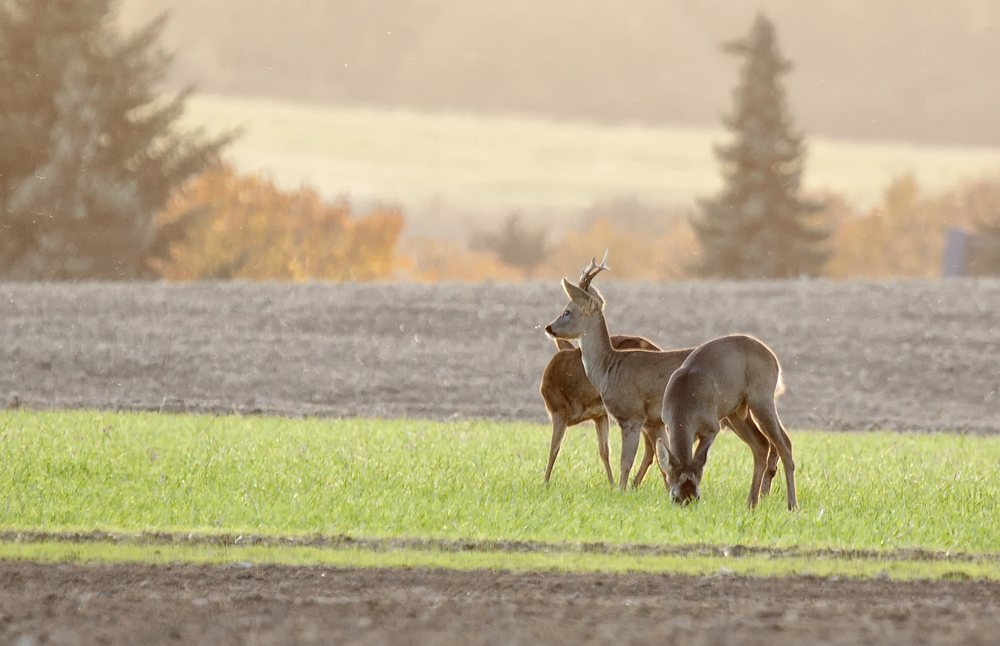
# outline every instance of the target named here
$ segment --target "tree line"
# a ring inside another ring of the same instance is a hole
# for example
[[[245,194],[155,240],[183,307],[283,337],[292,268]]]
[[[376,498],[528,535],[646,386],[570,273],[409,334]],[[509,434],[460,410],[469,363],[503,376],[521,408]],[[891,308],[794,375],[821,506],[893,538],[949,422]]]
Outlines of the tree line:
[[[976,227],[983,240],[1000,248],[1000,181],[970,184],[942,197],[923,196],[912,177],[899,178],[872,212],[860,213],[835,196],[803,196],[799,187],[807,150],[789,115],[780,79],[792,66],[780,53],[773,23],[759,14],[746,37],[723,45],[742,61],[740,81],[733,93],[733,110],[724,120],[732,139],[715,150],[724,182],[719,194],[704,198],[695,212],[645,218],[641,223],[625,222],[620,208],[597,209],[581,228],[548,245],[545,234],[513,214],[494,228],[475,231],[467,248],[454,242],[400,238],[404,223],[400,209],[380,205],[360,214],[345,200],[330,204],[309,188],[285,191],[263,176],[239,173],[222,159],[222,151],[239,133],[212,136],[178,126],[190,90],[169,97],[157,93],[171,60],[157,45],[166,18],[159,18],[134,34],[121,35],[114,25],[112,0],[0,0],[0,278],[11,280],[151,279],[387,280],[509,279],[558,276],[598,249],[613,247],[618,277],[661,280],[691,276],[746,279],[818,276],[875,278],[937,275],[944,227],[958,225]]]

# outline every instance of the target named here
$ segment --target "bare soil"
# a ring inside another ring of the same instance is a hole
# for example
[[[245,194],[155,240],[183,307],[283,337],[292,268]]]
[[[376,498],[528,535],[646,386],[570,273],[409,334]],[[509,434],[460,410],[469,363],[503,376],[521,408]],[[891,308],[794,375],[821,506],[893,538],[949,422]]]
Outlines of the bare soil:
[[[89,565],[0,562],[0,640],[13,644],[499,644],[1000,644],[1000,584],[980,582],[911,583],[803,578],[762,579],[730,577],[532,573],[406,569],[375,570],[248,565],[211,566]]]
[[[541,329],[560,312],[567,299],[555,281],[523,284],[358,285],[213,283],[193,284],[0,284],[0,396],[8,406],[121,408],[149,410],[436,418],[471,417],[547,421],[538,390],[541,374],[554,349]],[[836,283],[822,281],[698,282],[662,284],[601,282],[611,333],[643,334],[664,348],[693,346],[724,333],[754,334],[773,348],[782,362],[788,390],[777,406],[787,427],[855,430],[882,428],[1000,433],[1000,280],[963,280]]]
[[[0,562],[0,644],[246,643],[571,644],[623,643],[710,644],[1000,644],[1000,584],[980,581],[901,582],[822,579],[476,572],[415,569],[361,570],[312,567],[94,565]],[[254,285],[243,283],[179,285],[159,284],[0,285],[0,397],[7,406],[60,407],[344,416],[478,417],[546,421],[537,387],[553,348],[540,329],[560,312],[566,299],[557,285]],[[1000,433],[1000,280],[872,284],[801,281],[740,283],[602,284],[612,333],[643,334],[663,347],[685,347],[725,333],[748,332],[767,342],[782,360],[789,389],[778,409],[789,428],[890,429]]]

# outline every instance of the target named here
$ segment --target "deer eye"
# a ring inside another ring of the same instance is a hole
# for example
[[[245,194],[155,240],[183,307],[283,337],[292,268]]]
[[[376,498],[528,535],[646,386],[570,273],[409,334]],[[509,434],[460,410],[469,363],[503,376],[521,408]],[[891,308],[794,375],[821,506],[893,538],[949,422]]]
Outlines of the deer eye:
[[[568,316],[570,314],[570,310],[567,308],[563,313],[564,316]]]

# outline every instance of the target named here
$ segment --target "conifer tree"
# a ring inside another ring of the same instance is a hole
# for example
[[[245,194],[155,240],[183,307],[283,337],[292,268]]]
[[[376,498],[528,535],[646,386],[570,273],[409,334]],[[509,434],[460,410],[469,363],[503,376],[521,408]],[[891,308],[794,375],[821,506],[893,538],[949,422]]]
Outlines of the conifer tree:
[[[692,221],[703,251],[694,270],[703,276],[737,278],[781,278],[820,274],[830,252],[822,245],[831,233],[814,220],[822,205],[799,198],[800,181],[805,152],[801,137],[793,132],[779,77],[790,70],[791,64],[779,53],[773,23],[759,13],[747,38],[724,44],[725,51],[744,58],[740,82],[734,93],[734,113],[723,122],[735,137],[731,143],[716,147],[715,154],[721,165],[724,185],[718,196],[702,201],[702,216]]]
[[[188,94],[162,100],[154,91],[166,73],[169,60],[155,45],[165,20],[161,18],[126,39],[114,29],[111,0],[0,0],[0,277],[18,279],[129,279],[155,276],[149,260],[167,255],[169,242],[183,236],[183,223],[157,228],[153,216],[162,209],[173,189],[203,169],[230,137],[207,138],[199,132],[181,132],[175,125]]]
[[[469,246],[474,250],[492,253],[504,264],[524,271],[526,276],[530,278],[535,268],[542,263],[546,255],[546,231],[542,228],[533,229],[522,225],[520,214],[512,213],[503,222],[499,230],[495,231],[473,230]]]

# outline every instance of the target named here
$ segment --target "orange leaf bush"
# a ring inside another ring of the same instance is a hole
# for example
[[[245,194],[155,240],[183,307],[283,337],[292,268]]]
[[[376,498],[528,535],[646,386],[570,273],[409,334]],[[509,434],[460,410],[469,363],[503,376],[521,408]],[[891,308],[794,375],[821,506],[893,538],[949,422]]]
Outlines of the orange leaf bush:
[[[612,271],[611,277],[618,280],[645,280],[656,281],[675,280],[687,276],[686,266],[696,257],[697,243],[693,228],[685,218],[668,219],[657,231],[637,230],[617,226],[608,216],[595,219],[586,229],[578,232],[570,231],[553,247],[547,260],[536,272],[537,277],[577,279],[580,269],[595,255],[600,259],[606,248],[609,252],[608,265]]]
[[[458,240],[419,238],[407,240],[406,249],[410,261],[406,279],[424,282],[445,281],[479,282],[484,281],[516,281],[528,279],[559,279],[565,276],[575,280],[580,269],[594,255],[601,256],[606,248],[610,250],[608,262],[615,279],[626,280],[645,279],[655,281],[677,279],[685,276],[685,267],[696,255],[696,241],[693,230],[684,218],[669,219],[657,232],[635,231],[616,225],[610,218],[598,218],[581,231],[570,231],[551,246],[544,262],[532,271],[531,276],[523,269],[504,264],[493,254],[470,250]]]
[[[983,179],[963,184],[940,196],[924,196],[912,175],[906,175],[897,179],[888,186],[880,203],[865,213],[858,213],[841,200],[831,200],[826,213],[834,227],[832,242],[834,252],[826,267],[827,276],[837,279],[860,278],[866,279],[921,278],[940,276],[946,228],[952,227],[972,228],[986,221],[995,213],[1000,222],[1000,180]]]
[[[256,174],[240,175],[230,165],[220,162],[195,179],[172,197],[159,220],[161,226],[185,222],[188,240],[171,244],[169,261],[160,262],[156,268],[169,280],[183,280],[242,278],[253,280],[299,281],[317,279],[337,282],[382,280],[392,278],[400,263],[395,248],[404,222],[399,210],[378,208],[361,217],[353,217],[346,199],[329,205],[314,191],[305,187],[293,192],[282,191],[270,181]]]
[[[408,261],[407,279],[419,282],[437,282],[450,281],[473,282],[496,281],[516,281],[524,278],[523,270],[506,265],[491,254],[467,250],[466,246],[457,240],[416,237],[408,240],[405,245]]]
[[[527,279],[524,269],[505,265],[494,254],[472,251],[461,240],[412,237],[400,243],[403,217],[397,209],[377,208],[359,217],[353,214],[345,199],[332,204],[323,201],[315,191],[305,188],[286,193],[258,174],[241,175],[221,161],[175,194],[157,222],[164,226],[184,225],[188,240],[170,245],[170,259],[155,266],[169,280],[223,279],[364,281],[398,279],[425,282],[448,281],[514,281]],[[945,229],[952,227],[1000,226],[1000,177],[967,182],[940,196],[925,196],[912,176],[906,175],[889,184],[879,205],[861,212],[835,194],[817,196],[827,204],[824,215],[833,232],[830,243],[834,253],[824,268],[830,279],[879,279],[940,276]],[[610,248],[609,263],[615,279],[661,281],[690,278],[689,268],[700,253],[696,237],[684,210],[632,220],[611,208],[593,214],[581,229],[568,231],[550,245],[544,262],[532,270],[531,279],[576,278],[582,265]]]

